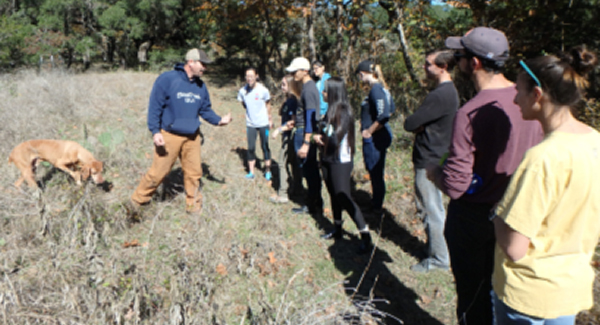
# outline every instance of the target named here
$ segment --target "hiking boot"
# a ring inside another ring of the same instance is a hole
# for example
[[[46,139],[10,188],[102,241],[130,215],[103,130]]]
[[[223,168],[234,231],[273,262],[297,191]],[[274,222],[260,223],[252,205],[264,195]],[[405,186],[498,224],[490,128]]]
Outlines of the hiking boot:
[[[130,199],[124,205],[124,209],[125,207],[127,217],[133,220],[138,220],[138,221],[142,219],[142,205]]]
[[[361,243],[359,247],[359,253],[362,254],[369,253],[372,249],[372,240],[371,236],[369,232],[360,232],[361,239]]]
[[[202,211],[202,204],[198,204],[194,205],[190,205],[186,206],[186,213],[190,215],[197,214],[197,215],[201,215]]]
[[[432,258],[426,258],[419,263],[414,265],[410,267],[410,270],[417,273],[427,273],[431,271],[438,270],[442,270],[446,271],[449,270],[449,266],[441,264],[436,260]]]
[[[273,203],[280,204],[288,203],[289,201],[288,197],[282,196],[273,196],[268,199]]]

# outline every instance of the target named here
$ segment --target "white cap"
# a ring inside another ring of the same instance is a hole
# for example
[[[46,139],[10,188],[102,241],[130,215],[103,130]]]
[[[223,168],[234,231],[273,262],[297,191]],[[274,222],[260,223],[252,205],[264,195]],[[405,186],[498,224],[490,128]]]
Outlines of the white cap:
[[[286,71],[290,72],[294,72],[298,70],[305,70],[309,71],[310,69],[310,64],[308,60],[306,58],[302,57],[297,57],[291,62],[290,66],[285,69]]]

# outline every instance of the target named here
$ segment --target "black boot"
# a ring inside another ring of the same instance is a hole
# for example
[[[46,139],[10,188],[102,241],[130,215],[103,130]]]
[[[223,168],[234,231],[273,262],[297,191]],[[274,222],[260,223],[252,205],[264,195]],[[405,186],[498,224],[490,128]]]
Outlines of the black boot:
[[[343,224],[336,224],[334,229],[330,232],[320,236],[322,237],[320,238],[327,239],[341,239],[343,234],[342,225]]]
[[[359,253],[362,254],[370,252],[372,248],[372,241],[370,233],[368,231],[366,232],[360,232],[361,238],[361,243],[359,249]]]

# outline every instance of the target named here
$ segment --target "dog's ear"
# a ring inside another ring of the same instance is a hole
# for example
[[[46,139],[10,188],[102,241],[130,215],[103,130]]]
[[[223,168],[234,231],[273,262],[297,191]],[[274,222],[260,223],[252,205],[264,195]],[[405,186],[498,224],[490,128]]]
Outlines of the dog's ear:
[[[98,172],[102,172],[103,170],[103,163],[100,161],[93,161],[91,165],[92,165],[92,167],[96,173]]]
[[[81,178],[82,180],[86,180],[90,177],[90,173],[91,169],[89,166],[83,166],[81,169]]]

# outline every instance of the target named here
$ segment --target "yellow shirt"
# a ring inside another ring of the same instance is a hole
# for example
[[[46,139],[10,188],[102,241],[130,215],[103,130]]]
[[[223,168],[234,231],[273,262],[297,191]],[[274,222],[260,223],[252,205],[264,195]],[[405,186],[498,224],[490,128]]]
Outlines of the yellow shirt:
[[[528,151],[512,178],[508,188],[495,211],[509,226],[530,239],[530,245],[527,254],[517,262],[511,262],[500,248],[496,246],[493,288],[499,298],[511,308],[528,315],[548,319],[574,314],[593,306],[592,286],[594,279],[594,271],[590,263],[600,235],[600,135],[596,130],[585,134],[573,134],[558,132],[551,133],[539,144]]]

